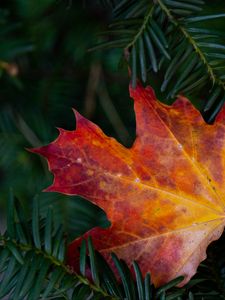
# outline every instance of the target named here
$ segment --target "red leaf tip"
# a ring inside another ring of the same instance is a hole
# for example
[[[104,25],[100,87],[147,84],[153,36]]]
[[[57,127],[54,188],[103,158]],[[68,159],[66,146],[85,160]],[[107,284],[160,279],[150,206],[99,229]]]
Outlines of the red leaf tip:
[[[143,88],[139,81],[137,84],[135,88],[134,89],[130,83],[130,85],[129,87],[130,97],[134,99],[134,101],[137,101],[141,99],[141,98],[145,98],[149,100],[150,101],[156,101],[157,99],[154,91],[152,87],[150,86]]]

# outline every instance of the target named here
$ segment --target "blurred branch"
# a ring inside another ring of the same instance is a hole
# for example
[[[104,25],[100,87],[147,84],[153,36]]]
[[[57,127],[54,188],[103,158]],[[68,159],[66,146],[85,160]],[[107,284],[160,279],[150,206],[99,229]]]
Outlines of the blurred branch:
[[[93,115],[95,110],[96,102],[95,100],[96,90],[99,83],[100,78],[101,70],[100,62],[93,62],[90,67],[90,69],[87,87],[86,88],[86,93],[84,101],[84,114],[87,118],[91,118]]]
[[[20,114],[17,114],[17,117],[15,122],[18,128],[23,135],[26,139],[31,145],[33,147],[38,147],[42,145],[41,141],[39,140],[37,136],[33,131],[28,125],[25,121]]]
[[[104,75],[102,71],[101,73],[101,82],[98,87],[97,90],[97,95],[98,93],[100,103],[105,113],[113,127],[113,128],[121,141],[125,143],[130,139],[129,134],[125,126],[116,109],[110,96],[104,79]]]
[[[94,62],[91,66],[89,76],[84,104],[84,114],[87,118],[91,118],[95,111],[96,101],[95,96],[97,95],[99,99],[100,104],[104,111],[114,130],[121,141],[125,143],[130,139],[129,134],[113,103],[112,99],[111,99],[105,82],[104,75],[100,62]]]

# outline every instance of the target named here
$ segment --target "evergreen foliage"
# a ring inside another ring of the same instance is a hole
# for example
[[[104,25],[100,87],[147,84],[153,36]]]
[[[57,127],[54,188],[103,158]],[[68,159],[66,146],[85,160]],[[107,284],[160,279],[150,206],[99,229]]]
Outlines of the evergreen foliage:
[[[135,88],[137,78],[141,78],[144,83],[146,83],[148,72],[152,77],[154,73],[159,73],[156,78],[160,83],[160,90],[164,98],[170,99],[174,99],[180,94],[187,96],[188,98],[199,97],[203,94],[207,101],[202,111],[203,115],[209,123],[212,123],[225,102],[225,77],[224,73],[225,65],[225,53],[224,28],[222,25],[220,30],[215,30],[212,22],[207,23],[207,21],[225,17],[225,13],[206,13],[207,6],[203,0],[188,0],[184,1],[164,0],[157,0],[153,1],[145,0],[135,0],[133,1],[126,0],[122,1],[110,1],[113,8],[114,21],[109,25],[110,29],[102,34],[109,36],[109,40],[92,49],[118,47],[123,48],[131,69],[132,84]]]
[[[225,299],[225,284],[224,235],[220,240],[209,247],[207,260],[200,265],[197,275],[182,289],[173,287],[182,279],[175,279],[166,286],[156,289],[150,281],[150,273],[143,279],[135,261],[132,267],[134,280],[128,267],[113,254],[113,260],[120,277],[118,282],[114,273],[100,255],[94,251],[91,241],[83,242],[80,252],[80,273],[75,275],[66,265],[65,253],[68,242],[91,228],[97,226],[106,227],[110,225],[103,211],[81,198],[52,194],[42,193],[31,202],[31,197],[48,185],[52,179],[46,171],[46,164],[26,151],[24,147],[36,147],[53,140],[56,136],[55,125],[74,130],[73,115],[69,113],[71,107],[75,107],[89,118],[98,123],[107,134],[115,137],[126,145],[131,145],[135,126],[132,105],[128,98],[127,89],[128,82],[127,65],[131,68],[132,85],[135,85],[138,78],[147,84],[152,83],[160,99],[166,99],[169,104],[177,94],[182,93],[189,97],[198,107],[208,122],[212,122],[224,103],[225,98],[224,87],[225,52],[224,31],[224,1],[215,0],[215,4],[207,0],[122,0],[82,1],[28,0],[2,0],[0,4],[0,83],[1,87],[0,134],[0,182],[1,196],[0,201],[1,227],[4,227],[4,209],[7,205],[7,224],[0,237],[0,299],[178,299]],[[12,196],[8,200],[7,191],[12,185],[21,202]],[[100,44],[94,47],[97,33],[101,33]],[[113,51],[98,51],[104,48],[121,48]],[[90,275],[87,279],[85,267],[89,267]],[[125,68],[117,70],[118,61]],[[125,59],[119,59],[122,52]],[[86,52],[88,48],[96,51]],[[104,28],[110,23],[109,28]]]

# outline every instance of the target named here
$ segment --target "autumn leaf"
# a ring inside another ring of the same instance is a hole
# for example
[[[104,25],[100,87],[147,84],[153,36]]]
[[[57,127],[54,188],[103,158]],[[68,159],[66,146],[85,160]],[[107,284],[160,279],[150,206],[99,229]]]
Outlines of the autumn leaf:
[[[108,229],[94,228],[86,234],[91,235],[95,248],[112,264],[110,253],[115,252],[118,257],[123,259],[130,265],[135,259],[139,264],[143,274],[150,271],[155,284],[160,285],[180,275],[185,275],[184,284],[193,276],[200,262],[206,258],[206,249],[209,243],[219,238],[223,231],[225,220],[225,113],[221,112],[214,125],[206,125],[200,114],[189,101],[181,97],[171,106],[164,105],[156,100],[153,90],[149,86],[145,90],[140,84],[134,89],[130,88],[130,94],[133,99],[136,116],[136,128],[137,136],[133,146],[128,150],[114,139],[105,135],[100,128],[80,115],[76,110],[76,130],[70,131],[59,129],[59,137],[49,145],[31,150],[47,158],[50,170],[54,175],[54,182],[46,191],[54,191],[70,195],[80,195],[88,199],[105,210],[112,226]],[[75,263],[80,239],[76,239],[69,247],[68,261],[72,267]]]

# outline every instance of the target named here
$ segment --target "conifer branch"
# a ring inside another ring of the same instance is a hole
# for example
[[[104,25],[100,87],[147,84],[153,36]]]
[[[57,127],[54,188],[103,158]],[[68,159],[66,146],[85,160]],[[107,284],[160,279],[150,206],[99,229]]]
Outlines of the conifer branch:
[[[225,68],[224,61],[225,53],[224,55],[225,46],[221,32],[213,30],[212,28],[203,29],[198,25],[205,21],[224,17],[225,15],[220,13],[213,15],[198,16],[198,13],[204,10],[205,5],[203,1],[199,0],[171,1],[172,0],[139,1],[135,0],[131,2],[125,0],[116,4],[113,11],[116,20],[109,26],[115,29],[109,32],[109,40],[93,48],[95,49],[120,47],[125,49],[125,57],[129,63],[131,71],[131,81],[134,88],[138,77],[144,82],[148,81],[148,75],[153,76],[157,72],[157,80],[160,84],[160,97],[165,98],[170,101],[175,99],[180,94],[184,95],[190,98],[199,98],[204,94],[207,101],[202,109],[202,114],[206,121],[212,123],[225,102],[225,84],[223,71]],[[193,26],[192,23],[200,23]],[[105,37],[107,32],[103,32]]]
[[[32,252],[36,257],[40,256],[44,259],[48,261],[49,265],[50,265],[54,268],[60,267],[60,268],[65,274],[69,275],[74,282],[77,282],[77,280],[81,283],[88,286],[94,291],[101,294],[102,296],[107,297],[111,297],[109,298],[113,300],[117,298],[113,298],[102,289],[98,286],[93,284],[85,277],[75,272],[67,265],[66,264],[55,257],[54,256],[47,253],[41,249],[36,248],[33,246],[29,244],[25,244],[19,243],[14,240],[12,240],[9,238],[5,238],[4,236],[0,235],[0,247],[4,248],[8,248],[12,250],[12,253],[20,264],[23,265],[24,261],[23,257],[21,253],[27,253]]]
[[[146,27],[149,21],[152,17],[152,15],[154,11],[154,5],[152,6],[150,6],[149,11],[145,16],[142,24],[140,28],[136,34],[131,42],[127,44],[128,45],[124,48],[130,49],[129,48],[134,46],[138,40],[144,32],[146,29]]]
[[[171,22],[173,24],[178,28],[179,28],[183,35],[184,35],[195,50],[198,55],[199,55],[200,59],[206,67],[211,79],[212,79],[213,85],[216,83],[220,86],[224,88],[225,88],[225,84],[221,79],[217,77],[213,70],[213,69],[208,62],[207,58],[200,48],[196,42],[190,34],[185,28],[185,26],[182,26],[173,16],[170,12],[168,8],[165,6],[161,0],[156,0]],[[193,22],[192,18],[188,20],[191,21]]]

